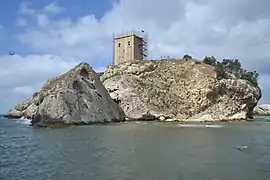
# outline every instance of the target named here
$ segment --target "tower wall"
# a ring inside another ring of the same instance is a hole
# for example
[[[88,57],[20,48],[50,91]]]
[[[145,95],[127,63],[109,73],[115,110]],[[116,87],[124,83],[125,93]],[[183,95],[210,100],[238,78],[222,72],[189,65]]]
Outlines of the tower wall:
[[[128,35],[117,37],[114,38],[114,64],[118,64],[123,62],[126,61],[139,60],[143,60],[143,39],[133,34],[129,35]]]

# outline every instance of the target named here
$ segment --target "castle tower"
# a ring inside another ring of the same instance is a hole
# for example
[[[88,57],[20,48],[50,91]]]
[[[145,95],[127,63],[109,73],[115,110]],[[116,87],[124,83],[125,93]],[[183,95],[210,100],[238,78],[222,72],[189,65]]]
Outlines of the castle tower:
[[[119,36],[114,37],[114,64],[116,65],[125,61],[141,60],[146,59],[144,58],[148,56],[147,55],[146,40],[143,38],[139,36],[134,33],[129,33],[131,34],[127,34]]]

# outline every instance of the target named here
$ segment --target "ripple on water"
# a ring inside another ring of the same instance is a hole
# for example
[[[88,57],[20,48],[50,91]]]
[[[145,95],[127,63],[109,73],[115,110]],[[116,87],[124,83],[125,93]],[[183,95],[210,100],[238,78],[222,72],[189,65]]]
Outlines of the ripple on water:
[[[17,120],[16,121],[16,122],[22,124],[26,125],[30,125],[31,123],[31,119],[22,118]]]
[[[215,125],[201,124],[179,124],[176,126],[191,128],[221,128],[224,126],[220,125]]]

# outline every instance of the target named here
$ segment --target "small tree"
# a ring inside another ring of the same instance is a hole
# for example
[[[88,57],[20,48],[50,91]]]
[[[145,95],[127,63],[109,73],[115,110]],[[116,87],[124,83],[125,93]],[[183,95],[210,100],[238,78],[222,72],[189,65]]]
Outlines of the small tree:
[[[208,57],[207,56],[203,59],[203,63],[210,65],[215,67],[217,65],[217,61],[215,57],[214,56]]]
[[[222,62],[217,61],[213,56],[209,57],[206,56],[203,60],[203,63],[213,66],[219,80],[221,79],[228,78],[232,77],[233,74],[236,78],[244,79],[248,81],[253,85],[257,87],[258,85],[258,81],[259,75],[256,71],[250,72],[244,69],[238,59],[223,59]]]
[[[192,59],[192,56],[191,56],[187,54],[186,53],[183,57],[184,60],[188,60]]]
[[[252,85],[257,86],[258,86],[258,80],[259,74],[255,71],[251,72],[247,72],[241,75],[241,78],[249,81]]]
[[[220,79],[218,80],[222,79],[227,78],[226,73],[224,69],[223,64],[219,62],[217,62],[215,69],[217,75],[217,79]]]

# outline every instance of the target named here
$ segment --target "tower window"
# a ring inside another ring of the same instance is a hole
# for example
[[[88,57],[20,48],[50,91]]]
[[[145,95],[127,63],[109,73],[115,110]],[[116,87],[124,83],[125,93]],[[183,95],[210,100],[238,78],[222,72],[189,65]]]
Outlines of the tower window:
[[[128,45],[130,46],[130,41],[128,41]]]
[[[118,43],[118,47],[121,47],[121,43]]]

